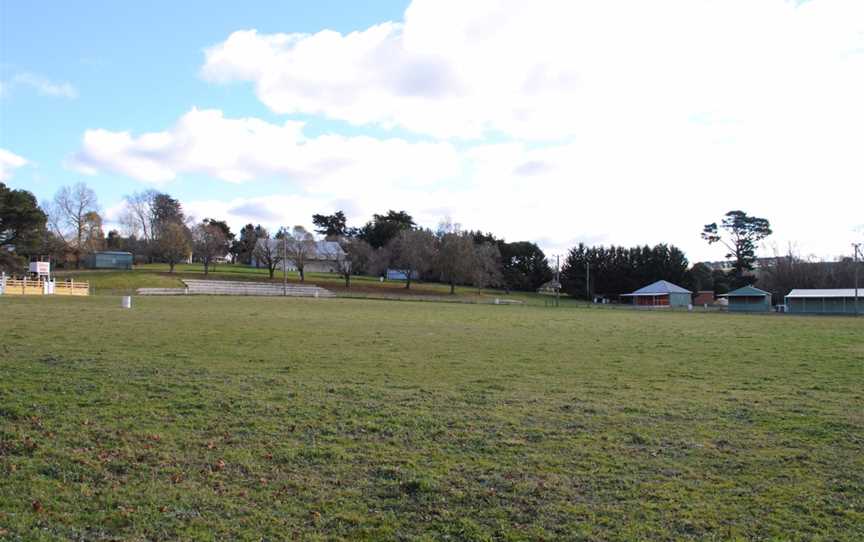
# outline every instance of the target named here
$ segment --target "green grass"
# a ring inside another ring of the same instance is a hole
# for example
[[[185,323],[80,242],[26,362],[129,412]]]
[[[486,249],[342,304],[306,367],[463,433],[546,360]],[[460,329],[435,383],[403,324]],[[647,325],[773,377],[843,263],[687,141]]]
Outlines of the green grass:
[[[138,287],[182,287],[181,278],[205,279],[201,264],[181,264],[176,266],[174,274],[170,273],[168,264],[149,264],[137,266],[132,271],[96,270],[61,270],[55,274],[61,279],[71,278],[81,281],[88,281],[95,290],[96,295],[110,295],[133,294]],[[363,296],[401,296],[406,297],[429,296],[449,296],[449,285],[425,282],[413,282],[410,289],[406,291],[404,281],[379,281],[378,277],[362,276],[352,276],[350,289],[345,289],[343,278],[334,273],[306,273],[306,282],[334,290],[342,295]],[[268,270],[240,265],[222,264],[211,270],[206,278],[216,280],[259,281],[270,281]],[[477,289],[469,287],[456,287],[456,297],[477,297]],[[292,283],[299,283],[299,273],[289,271],[288,280]],[[276,272],[273,281],[281,283],[283,279],[281,270]],[[503,295],[499,292],[486,291],[485,296]],[[511,294],[516,298],[524,298],[524,294]],[[537,297],[529,293],[529,298]]]
[[[864,320],[444,304],[269,298],[135,298],[133,310],[122,310],[116,296],[84,298],[0,298],[0,536],[10,540],[99,539],[148,540],[683,540],[864,540]]]

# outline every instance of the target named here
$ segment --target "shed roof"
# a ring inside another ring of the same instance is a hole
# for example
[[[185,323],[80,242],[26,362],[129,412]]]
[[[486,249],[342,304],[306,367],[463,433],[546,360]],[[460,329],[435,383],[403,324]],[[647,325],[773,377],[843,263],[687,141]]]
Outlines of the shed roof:
[[[656,282],[639,289],[629,294],[624,294],[624,296],[649,296],[664,295],[674,293],[682,293],[691,294],[692,292],[670,282],[664,280],[660,280]]]
[[[770,296],[770,293],[752,286],[753,285],[749,285],[732,291],[722,295],[721,297],[753,297]]]
[[[855,297],[855,290],[852,288],[848,288],[844,289],[794,289],[785,297],[790,298],[850,298]],[[864,288],[859,288],[858,293],[859,297],[864,298]]]

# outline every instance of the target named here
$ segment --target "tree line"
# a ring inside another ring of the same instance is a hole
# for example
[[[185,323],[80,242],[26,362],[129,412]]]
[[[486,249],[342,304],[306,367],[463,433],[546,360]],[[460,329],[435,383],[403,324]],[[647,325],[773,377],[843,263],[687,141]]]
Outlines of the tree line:
[[[191,260],[201,264],[206,274],[225,257],[237,263],[267,268],[271,279],[284,260],[290,260],[304,281],[306,264],[318,256],[315,233],[342,248],[328,256],[349,288],[352,275],[384,276],[389,268],[404,273],[406,289],[418,280],[445,282],[454,291],[456,284],[533,291],[556,276],[544,252],[531,241],[508,242],[492,234],[464,229],[445,220],[435,230],[419,227],[404,209],[377,214],[360,227],[350,227],[345,212],[312,215],[313,233],[301,226],[283,227],[272,233],[265,227],[248,223],[236,235],[224,220],[205,218],[200,221],[186,215],[180,200],[153,189],[126,195],[119,221],[122,227],[105,233],[97,195],[83,183],[59,188],[53,199],[41,207],[30,191],[11,189],[0,182],[0,269],[10,273],[23,272],[28,256],[48,255],[56,265],[79,268],[88,254],[103,250],[129,251],[138,263],[163,262],[173,273],[177,264]],[[569,250],[559,274],[561,290],[574,297],[602,295],[616,297],[662,278],[694,291],[712,290],[719,294],[752,283],[772,292],[777,300],[794,287],[824,288],[849,286],[854,268],[852,261],[809,262],[792,255],[770,259],[756,270],[758,243],[773,233],[769,221],[734,209],[717,222],[705,225],[700,235],[707,243],[724,245],[732,269],[727,272],[702,262],[691,266],[681,248],[662,243],[652,247],[590,246],[581,243]]]
[[[55,266],[80,268],[88,254],[105,250],[127,251],[134,255],[136,263],[167,263],[172,274],[177,264],[191,260],[203,264],[205,275],[225,256],[237,263],[268,268],[271,279],[284,260],[290,260],[304,281],[306,264],[317,256],[318,245],[313,234],[301,226],[283,227],[273,233],[260,225],[246,224],[236,235],[224,220],[208,218],[199,221],[186,215],[181,202],[167,194],[152,189],[127,195],[119,219],[123,231],[112,229],[105,234],[97,196],[84,182],[60,188],[51,201],[41,207],[30,191],[10,189],[0,182],[0,268],[10,273],[23,273],[29,256],[50,256]],[[452,286],[502,287],[515,290],[533,290],[552,277],[552,272],[543,251],[534,243],[527,241],[509,243],[490,234],[464,230],[456,224],[443,221],[435,231],[418,226],[406,211],[389,211],[379,214],[360,227],[349,227],[344,212],[313,215],[315,233],[343,249],[330,255],[348,287],[352,274],[384,275],[389,268],[405,273],[406,289],[419,280],[442,281]]]

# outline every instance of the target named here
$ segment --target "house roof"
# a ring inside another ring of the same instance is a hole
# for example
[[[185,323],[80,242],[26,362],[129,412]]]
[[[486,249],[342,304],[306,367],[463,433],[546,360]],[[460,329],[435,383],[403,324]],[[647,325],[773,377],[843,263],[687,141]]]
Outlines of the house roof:
[[[852,288],[848,288],[844,289],[794,289],[785,297],[790,298],[850,298],[855,297],[855,290]],[[864,298],[864,288],[859,288],[858,293],[859,297]]]
[[[624,294],[624,296],[647,296],[666,295],[674,293],[682,293],[691,294],[692,292],[670,282],[664,280],[660,280],[637,290],[629,294]]]
[[[548,292],[552,291],[561,290],[562,286],[559,281],[553,279],[553,280],[548,281],[539,287],[537,291],[540,292]]]
[[[770,293],[752,286],[746,286],[732,291],[722,295],[721,297],[753,297],[770,296]]]

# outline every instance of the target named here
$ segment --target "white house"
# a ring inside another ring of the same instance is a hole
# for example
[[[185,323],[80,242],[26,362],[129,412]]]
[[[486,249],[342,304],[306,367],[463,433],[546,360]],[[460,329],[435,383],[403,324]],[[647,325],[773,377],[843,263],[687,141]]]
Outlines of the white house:
[[[346,254],[337,241],[316,241],[314,249],[306,258],[305,267],[304,272],[333,273],[338,272],[338,263],[339,259],[344,258]],[[283,249],[283,241],[280,239],[259,239],[258,244],[268,243],[272,252],[281,256]],[[290,271],[298,271],[295,263],[289,256],[286,267]],[[253,252],[253,257],[251,263],[252,266],[259,267]],[[283,267],[280,262],[279,268]]]

